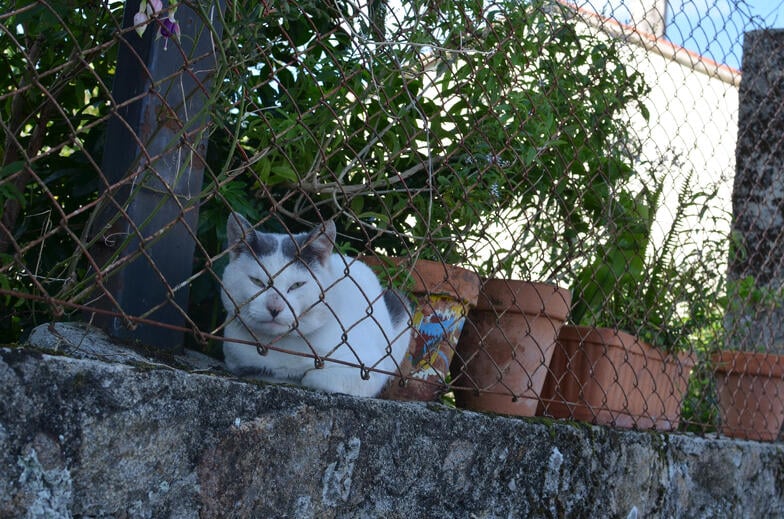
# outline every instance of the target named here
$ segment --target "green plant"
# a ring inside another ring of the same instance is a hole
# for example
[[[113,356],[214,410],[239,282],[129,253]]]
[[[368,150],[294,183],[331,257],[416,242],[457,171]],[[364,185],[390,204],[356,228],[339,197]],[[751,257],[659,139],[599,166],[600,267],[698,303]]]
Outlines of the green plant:
[[[775,282],[764,283],[750,274],[736,279],[730,275],[727,284],[726,296],[719,300],[724,310],[724,333],[718,342],[723,349],[762,352],[768,352],[775,348],[776,340],[773,331],[760,324],[761,316],[775,316],[781,312],[784,289]]]
[[[443,233],[452,237],[450,260],[465,263],[487,275],[557,277],[565,266],[580,260],[581,245],[605,225],[603,209],[613,188],[633,176],[632,161],[626,148],[618,143],[630,141],[627,127],[621,121],[622,110],[634,106],[646,115],[645,107],[636,101],[648,91],[640,75],[626,68],[614,43],[580,33],[568,17],[567,10],[534,2],[522,8],[504,2],[484,13],[489,27],[476,43],[480,52],[457,56],[453,61],[439,64],[441,75],[436,82],[445,100],[454,102],[449,111],[436,118],[460,144],[444,151],[448,158],[438,170],[438,207],[460,207],[437,221],[449,222]],[[495,242],[480,255],[476,254],[477,246],[488,241],[488,235]],[[506,234],[505,242],[495,238],[497,234]],[[411,232],[416,234],[424,229],[414,227]]]
[[[574,304],[571,317],[574,323],[623,329],[639,336],[648,343],[669,351],[694,351],[698,335],[716,327],[721,318],[717,305],[724,285],[716,280],[716,273],[721,271],[725,254],[723,242],[707,244],[700,248],[693,242],[684,245],[680,239],[683,233],[698,232],[685,227],[702,213],[716,193],[693,191],[691,175],[687,177],[679,190],[672,223],[657,241],[653,233],[657,214],[662,207],[663,181],[656,181],[653,173],[644,187],[635,191],[628,186],[618,192],[608,215],[613,224],[611,235],[599,249],[593,262],[578,272],[573,285]]]
[[[715,372],[715,366],[710,356],[722,350],[737,348],[736,339],[748,337],[748,323],[738,317],[748,314],[750,308],[773,310],[781,306],[782,290],[761,286],[754,276],[749,275],[739,279],[728,279],[713,308],[713,316],[703,328],[695,331],[690,338],[694,350],[700,357],[690,379],[689,390],[684,400],[683,413],[684,430],[702,433],[715,430],[720,421]],[[752,351],[767,352],[767,347],[759,344],[750,344]]]
[[[470,266],[488,273],[499,269],[499,257],[477,257],[466,244],[486,237],[489,223],[502,217],[527,222],[519,228],[525,239],[553,248],[548,267],[557,268],[582,235],[603,224],[603,206],[613,186],[634,174],[630,157],[621,142],[627,142],[628,130],[619,115],[647,91],[640,75],[628,70],[615,44],[578,33],[563,7],[536,2],[523,5],[505,1],[486,8],[471,2],[459,2],[439,10],[414,2],[396,23],[384,25],[382,46],[376,20],[363,14],[350,2],[304,4],[301,11],[283,10],[277,18],[264,17],[264,6],[237,2],[226,15],[243,23],[227,23],[225,87],[233,106],[219,111],[220,122],[212,140],[214,181],[205,188],[205,197],[221,208],[205,212],[204,232],[223,224],[221,217],[212,222],[210,215],[227,212],[226,206],[274,206],[274,212],[259,211],[271,227],[292,226],[339,214],[345,235],[362,245],[393,255],[417,254]]]
[[[219,272],[221,259],[213,260],[224,245],[223,229],[229,210],[239,210],[271,231],[299,231],[321,218],[336,217],[346,246],[357,250],[417,256],[457,263],[488,274],[530,275],[532,261],[515,251],[543,250],[537,273],[550,277],[580,256],[581,245],[605,225],[603,208],[614,186],[633,175],[621,113],[646,91],[640,75],[628,70],[614,43],[578,34],[566,8],[544,2],[479,4],[467,0],[437,5],[411,1],[401,15],[389,16],[383,2],[373,2],[369,10],[349,0],[334,2],[227,2],[223,18],[224,37],[214,45],[219,57],[206,182],[200,198],[199,244],[192,284],[193,313],[203,329],[214,329],[220,318],[214,302],[218,282],[207,266]],[[103,185],[100,169],[105,123],[114,107],[110,100],[123,2],[78,7],[72,2],[13,2],[0,19],[3,39],[8,42],[1,63],[4,85],[0,98],[4,139],[2,151],[2,219],[11,236],[1,233],[0,288],[21,297],[3,298],[0,323],[13,323],[0,340],[15,340],[20,330],[63,311],[53,300],[77,303],[68,288],[85,279],[89,267],[82,234]],[[518,241],[481,252],[478,243],[492,239],[493,225],[506,226]],[[138,37],[130,30],[122,37]]]
[[[689,338],[693,351],[698,354],[699,359],[690,379],[689,390],[684,401],[683,414],[683,424],[686,431],[703,432],[715,430],[720,421],[715,372],[716,367],[711,359],[712,354],[728,349],[736,349],[741,345],[749,350],[764,353],[769,351],[767,346],[751,341],[747,344],[737,344],[754,335],[749,333],[749,319],[743,319],[754,311],[770,311],[781,307],[782,289],[763,286],[754,276],[749,275],[738,279],[728,279],[721,290],[715,294],[706,294],[706,298],[714,298],[715,302],[711,309],[712,315],[701,329],[695,330]]]
[[[298,231],[323,218],[336,217],[341,238],[358,251],[433,259],[469,267],[485,275],[562,276],[607,225],[605,207],[616,187],[634,175],[628,127],[621,116],[629,106],[646,113],[638,101],[648,90],[640,75],[628,69],[615,42],[578,33],[567,8],[538,0],[523,5],[508,1],[485,6],[464,0],[437,7],[425,2],[411,2],[393,18],[386,18],[382,9],[368,13],[346,0],[333,3],[305,2],[292,9],[284,2],[271,17],[265,4],[232,1],[227,7],[219,83],[226,105],[215,109],[215,130],[210,141],[209,177],[204,190],[198,238],[209,255],[220,249],[227,211],[238,209],[270,231]],[[194,282],[194,305],[214,305],[215,280],[204,275]],[[197,258],[197,271],[212,261],[204,256]],[[512,239],[492,242],[504,232]]]
[[[56,297],[77,271],[73,258],[79,253],[79,236],[101,185],[101,177],[96,165],[101,161],[104,130],[102,122],[111,108],[107,85],[111,85],[116,58],[116,45],[108,45],[121,18],[122,2],[107,2],[82,6],[70,1],[57,0],[44,3],[21,1],[6,3],[0,21],[0,37],[4,42],[0,67],[0,124],[5,138],[0,143],[0,216],[5,232],[0,231],[0,287],[10,295],[0,298],[0,343],[16,341],[24,329],[67,309],[50,303],[46,296]]]

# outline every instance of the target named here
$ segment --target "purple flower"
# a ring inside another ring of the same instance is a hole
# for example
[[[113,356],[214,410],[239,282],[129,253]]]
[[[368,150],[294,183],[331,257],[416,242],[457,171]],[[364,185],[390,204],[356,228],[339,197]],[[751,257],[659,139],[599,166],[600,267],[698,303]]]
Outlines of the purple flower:
[[[142,37],[149,21],[157,18],[158,13],[162,11],[163,7],[162,0],[141,0],[139,10],[134,16],[135,31]],[[167,17],[159,21],[159,30],[155,38],[165,38],[164,46],[164,50],[167,50],[168,40],[173,37],[178,39],[180,35],[180,28],[175,16],[177,8],[177,2],[173,1],[170,4],[169,13]]]
[[[162,24],[160,29],[160,33],[162,37],[167,38],[179,35],[179,27],[177,21],[168,17],[162,21]]]
[[[180,34],[180,28],[175,16],[177,6],[175,3],[170,9],[168,16],[161,21],[160,22],[160,26],[157,38],[161,37],[165,38],[164,46],[164,50],[167,50],[168,42],[169,38],[179,38]]]

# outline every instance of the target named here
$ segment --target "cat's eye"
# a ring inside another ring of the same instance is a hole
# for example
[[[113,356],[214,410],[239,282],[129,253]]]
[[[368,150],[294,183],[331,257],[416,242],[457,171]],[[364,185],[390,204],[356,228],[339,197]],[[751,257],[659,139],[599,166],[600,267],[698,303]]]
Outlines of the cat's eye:
[[[265,288],[267,287],[267,283],[261,279],[253,276],[249,276],[249,279],[256,285],[261,288]]]
[[[301,281],[293,283],[288,289],[288,292],[291,292],[301,287],[306,283],[302,281]]]

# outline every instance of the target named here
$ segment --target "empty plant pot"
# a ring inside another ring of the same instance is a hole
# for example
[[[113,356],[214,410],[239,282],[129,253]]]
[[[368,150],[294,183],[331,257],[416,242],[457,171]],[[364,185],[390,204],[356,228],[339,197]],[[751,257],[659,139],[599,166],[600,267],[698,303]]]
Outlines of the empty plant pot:
[[[410,268],[412,283],[403,288],[414,297],[415,304],[412,319],[413,333],[408,352],[401,363],[398,376],[393,377],[379,397],[388,399],[429,401],[437,400],[448,390],[447,381],[448,370],[469,309],[476,304],[481,280],[475,273],[459,267],[428,260],[417,260]],[[384,259],[362,258],[375,269],[385,264],[396,265],[398,275],[406,269],[408,260],[403,258],[388,258]]]
[[[737,438],[765,441],[774,441],[778,439],[784,418],[784,356],[764,353],[736,351],[727,351],[716,354],[712,357],[717,385],[721,423],[720,430],[722,434]]]
[[[470,312],[458,345],[458,349],[451,366],[452,384],[457,406],[469,409],[514,415],[531,416],[535,414],[557,335],[567,316],[571,301],[570,291],[550,284],[510,280],[489,279],[483,283],[477,306]]]

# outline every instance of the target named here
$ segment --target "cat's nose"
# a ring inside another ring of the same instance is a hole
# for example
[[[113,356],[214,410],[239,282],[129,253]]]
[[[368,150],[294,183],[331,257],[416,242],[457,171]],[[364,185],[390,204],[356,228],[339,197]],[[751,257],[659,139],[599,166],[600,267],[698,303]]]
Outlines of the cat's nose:
[[[269,312],[272,319],[275,319],[277,315],[281,313],[282,309],[281,307],[270,305],[267,306],[268,312]]]

